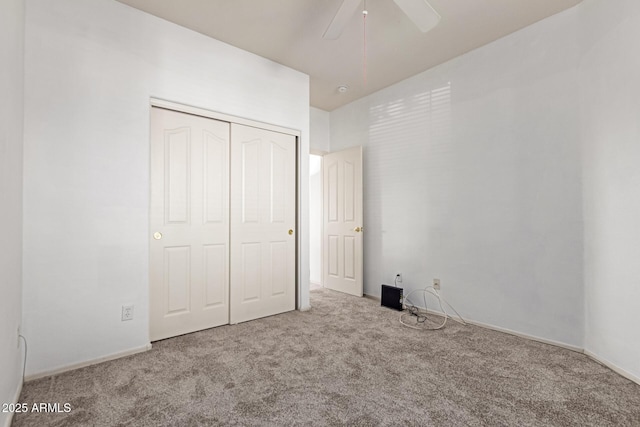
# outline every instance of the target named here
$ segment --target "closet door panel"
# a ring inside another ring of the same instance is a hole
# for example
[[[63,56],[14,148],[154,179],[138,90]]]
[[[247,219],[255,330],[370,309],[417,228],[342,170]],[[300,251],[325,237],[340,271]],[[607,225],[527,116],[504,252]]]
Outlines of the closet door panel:
[[[231,252],[231,295],[230,322],[236,323],[285,312],[295,309],[296,212],[296,137],[243,125],[231,124]]]
[[[229,323],[229,141],[230,127],[228,123],[154,107],[151,112],[151,166],[150,249],[150,336],[153,341]]]

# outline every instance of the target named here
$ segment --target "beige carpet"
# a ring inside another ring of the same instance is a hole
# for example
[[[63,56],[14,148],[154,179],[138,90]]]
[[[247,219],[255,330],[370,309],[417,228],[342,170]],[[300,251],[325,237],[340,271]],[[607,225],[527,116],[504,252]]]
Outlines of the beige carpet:
[[[397,312],[381,307],[373,300],[351,297],[325,290],[311,292],[312,311],[304,313],[293,312],[238,325],[221,327],[155,343],[152,351],[24,384],[20,402],[55,402],[71,404],[72,412],[52,414],[35,413],[17,414],[13,426],[185,426],[234,425],[241,426],[326,425],[371,426],[380,425],[443,426],[640,426],[640,387],[581,354],[481,328],[449,322],[444,330],[435,332],[418,331],[400,326]]]

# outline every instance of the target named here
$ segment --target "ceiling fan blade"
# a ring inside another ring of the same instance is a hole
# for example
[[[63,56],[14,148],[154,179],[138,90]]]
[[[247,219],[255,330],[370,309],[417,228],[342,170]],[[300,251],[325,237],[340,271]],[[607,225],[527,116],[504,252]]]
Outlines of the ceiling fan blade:
[[[358,7],[362,0],[344,0],[330,24],[323,35],[323,38],[333,40],[338,39],[344,28],[353,16],[354,12]]]
[[[426,0],[394,0],[398,6],[414,23],[424,34],[437,25],[441,18],[441,17]]]

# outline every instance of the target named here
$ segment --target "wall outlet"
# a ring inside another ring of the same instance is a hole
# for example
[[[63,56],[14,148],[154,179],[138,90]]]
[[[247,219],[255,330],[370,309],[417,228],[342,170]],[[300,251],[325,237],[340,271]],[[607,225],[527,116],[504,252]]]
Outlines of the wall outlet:
[[[395,277],[395,282],[398,283],[402,283],[402,275],[401,273],[397,273]]]
[[[437,290],[440,290],[441,288],[440,279],[434,278],[433,281],[433,288]]]
[[[124,321],[131,320],[133,319],[134,311],[134,305],[123,305],[122,308],[122,313],[121,320]]]

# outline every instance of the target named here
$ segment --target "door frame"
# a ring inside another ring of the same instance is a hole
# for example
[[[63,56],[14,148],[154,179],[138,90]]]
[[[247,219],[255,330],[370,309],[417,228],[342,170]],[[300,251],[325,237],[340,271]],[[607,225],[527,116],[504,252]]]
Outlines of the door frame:
[[[302,307],[300,284],[305,283],[301,276],[303,269],[301,265],[303,257],[299,254],[302,247],[302,237],[307,230],[301,230],[301,225],[304,224],[302,214],[305,210],[301,205],[302,198],[301,196],[302,180],[300,169],[302,162],[301,156],[308,156],[308,153],[302,153],[300,148],[301,132],[300,130],[285,127],[237,116],[166,100],[158,98],[151,97],[149,108],[149,124],[151,119],[151,109],[155,107],[212,119],[225,122],[239,124],[258,128],[290,135],[295,137],[296,153],[295,177],[296,189],[295,188],[296,200],[295,204],[296,210],[295,216],[296,218],[296,240],[295,249],[296,259],[295,263],[296,267],[295,276],[295,297],[296,305],[295,309],[303,311],[309,309],[309,307]],[[148,275],[151,267],[150,248],[147,269]],[[150,290],[151,284],[148,280],[148,296],[150,299]],[[148,214],[150,219],[151,210],[151,206],[149,202],[149,210]],[[150,236],[151,230],[147,230],[147,237]]]
[[[319,172],[320,178],[320,223],[320,229],[321,237],[324,233],[324,221],[323,217],[324,213],[323,204],[323,185],[324,185],[322,165],[324,161],[324,155],[330,153],[327,151],[310,148],[309,150],[308,157],[310,158],[311,155],[319,156],[321,159],[321,167]],[[324,270],[322,267],[324,248],[324,242],[322,238],[320,240],[320,266],[321,264],[320,286],[324,288],[325,279],[324,274]],[[308,262],[311,263],[311,260]]]

